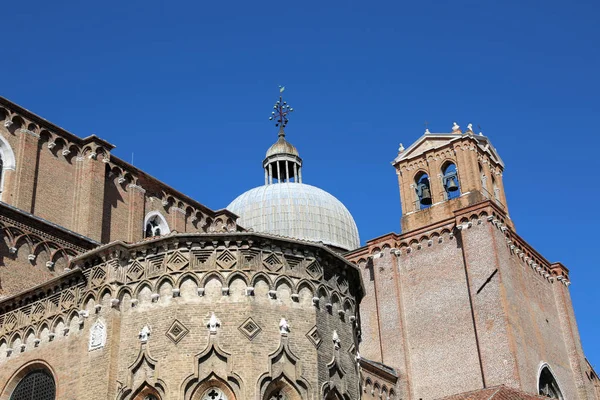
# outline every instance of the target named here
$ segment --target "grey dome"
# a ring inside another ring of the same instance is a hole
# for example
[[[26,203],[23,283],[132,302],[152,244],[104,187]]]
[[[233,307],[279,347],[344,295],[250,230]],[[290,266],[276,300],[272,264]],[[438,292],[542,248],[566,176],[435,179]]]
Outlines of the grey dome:
[[[245,228],[257,231],[295,238],[319,242],[346,250],[352,250],[358,248],[360,244],[357,226],[352,216],[346,207],[334,196],[316,187],[306,184],[291,182],[265,185],[249,190],[238,197],[226,208],[240,217],[238,223]]]

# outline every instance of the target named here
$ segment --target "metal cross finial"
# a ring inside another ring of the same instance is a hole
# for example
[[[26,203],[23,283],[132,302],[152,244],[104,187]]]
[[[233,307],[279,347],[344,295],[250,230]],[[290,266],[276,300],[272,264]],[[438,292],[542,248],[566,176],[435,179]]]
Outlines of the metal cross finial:
[[[293,108],[285,101],[283,101],[281,93],[285,90],[285,87],[279,85],[280,96],[278,100],[273,107],[273,110],[269,119],[270,120],[275,121],[275,126],[280,128],[280,136],[283,132],[283,128],[287,125],[288,121],[288,117],[291,112],[293,112]]]

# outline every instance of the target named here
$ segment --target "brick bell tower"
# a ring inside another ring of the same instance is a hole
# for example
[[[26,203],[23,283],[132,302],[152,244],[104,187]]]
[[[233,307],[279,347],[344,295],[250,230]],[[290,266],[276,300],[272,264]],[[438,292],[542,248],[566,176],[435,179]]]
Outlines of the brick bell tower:
[[[488,138],[473,131],[470,123],[464,133],[455,122],[451,133],[432,133],[427,130],[415,143],[405,149],[400,145],[399,154],[392,163],[398,175],[402,207],[402,232],[387,234],[367,241],[366,245],[343,255],[360,269],[366,293],[360,304],[361,365],[384,365],[376,377],[364,378],[365,393],[377,393],[375,381],[393,383],[398,398],[414,400],[443,398],[454,394],[504,385],[527,393],[559,399],[594,399],[593,388],[585,379],[585,361],[569,293],[569,270],[560,263],[549,261],[516,233],[508,214],[502,176],[505,165]]]
[[[513,226],[509,219],[502,177],[504,163],[487,137],[481,133],[475,134],[470,123],[464,134],[455,122],[451,133],[430,133],[427,128],[424,135],[407,149],[400,145],[398,156],[392,163],[396,169],[399,183],[402,211],[401,229],[406,232],[424,227],[454,216],[453,211],[491,199],[506,215],[506,224]]]

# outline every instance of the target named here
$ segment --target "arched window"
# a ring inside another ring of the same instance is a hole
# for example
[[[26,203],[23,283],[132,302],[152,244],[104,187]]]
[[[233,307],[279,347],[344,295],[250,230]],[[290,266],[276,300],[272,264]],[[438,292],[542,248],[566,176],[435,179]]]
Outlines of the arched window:
[[[212,387],[207,390],[204,393],[201,398],[201,400],[229,400],[227,396],[220,388],[216,387]]]
[[[285,377],[282,377],[270,383],[265,392],[263,399],[266,400],[301,400],[302,398],[300,394],[291,384]]]
[[[45,370],[37,370],[29,373],[20,381],[11,395],[10,400],[55,400],[56,396],[56,389],[54,379]]]
[[[429,178],[427,174],[421,171],[415,178],[415,188],[417,196],[417,209],[425,209],[431,206],[432,202],[432,198],[430,188],[430,183]]]
[[[151,237],[165,235],[171,232],[166,221],[164,217],[160,213],[156,212],[151,212],[146,216],[144,225],[145,227],[145,237]]]
[[[446,199],[450,200],[456,198],[460,196],[460,189],[458,176],[456,167],[454,163],[448,162],[450,163],[446,163],[442,169],[442,182],[446,195]]]
[[[539,378],[538,393],[543,396],[550,398],[563,400],[563,397],[557,382],[552,373],[546,364],[541,370]]]
[[[487,178],[484,171],[482,166],[481,163],[478,163],[479,172],[480,176],[482,192],[485,196],[489,198],[489,195],[487,187]]]
[[[3,187],[6,180],[6,175],[7,171],[15,171],[15,157],[11,147],[7,140],[2,136],[0,134],[0,199],[3,199],[2,193],[8,189]]]
[[[499,188],[497,186],[495,178],[492,175],[492,186],[494,199],[498,202],[500,202],[499,192]]]

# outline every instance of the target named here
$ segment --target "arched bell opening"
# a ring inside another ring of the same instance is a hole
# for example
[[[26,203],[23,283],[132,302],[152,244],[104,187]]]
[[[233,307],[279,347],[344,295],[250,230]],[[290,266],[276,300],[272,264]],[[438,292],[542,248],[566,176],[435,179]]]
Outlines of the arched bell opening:
[[[496,202],[500,203],[499,189],[497,185],[497,183],[494,177],[492,175],[492,179],[491,181],[492,183],[493,197],[496,201]]]
[[[562,400],[564,398],[557,382],[555,378],[547,364],[541,368],[538,381],[538,394],[550,398]]]
[[[478,163],[478,168],[480,177],[481,187],[483,194],[487,197],[489,197],[487,187],[487,178],[484,171],[482,166],[481,163]]]
[[[415,176],[415,187],[417,198],[417,208],[422,210],[428,208],[432,205],[432,198],[431,193],[429,176],[425,172],[421,172]]]
[[[442,172],[442,183],[446,199],[449,200],[459,197],[461,192],[460,187],[456,166],[453,162],[449,162],[443,165]]]

